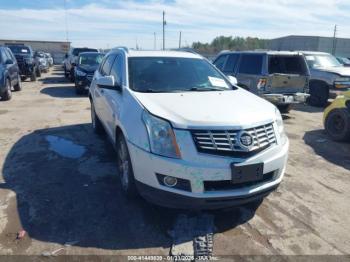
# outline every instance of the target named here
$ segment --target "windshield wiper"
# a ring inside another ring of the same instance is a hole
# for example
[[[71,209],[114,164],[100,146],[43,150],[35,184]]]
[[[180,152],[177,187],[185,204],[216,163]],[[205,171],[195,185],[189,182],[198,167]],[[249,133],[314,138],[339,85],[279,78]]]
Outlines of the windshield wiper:
[[[228,88],[212,87],[211,87],[193,87],[188,90],[190,91],[220,91],[231,90]]]

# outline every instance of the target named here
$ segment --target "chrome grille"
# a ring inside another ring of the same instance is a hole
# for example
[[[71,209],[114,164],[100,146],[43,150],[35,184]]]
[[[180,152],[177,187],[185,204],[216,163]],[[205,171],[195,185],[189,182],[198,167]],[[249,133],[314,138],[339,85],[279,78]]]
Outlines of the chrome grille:
[[[232,153],[236,152],[241,153],[249,153],[264,149],[275,143],[276,143],[276,139],[272,123],[263,125],[257,127],[241,130],[192,130],[192,135],[198,150],[199,151],[217,154],[226,153]],[[243,145],[240,140],[240,136],[244,133],[250,135],[252,139],[252,144],[248,147]]]

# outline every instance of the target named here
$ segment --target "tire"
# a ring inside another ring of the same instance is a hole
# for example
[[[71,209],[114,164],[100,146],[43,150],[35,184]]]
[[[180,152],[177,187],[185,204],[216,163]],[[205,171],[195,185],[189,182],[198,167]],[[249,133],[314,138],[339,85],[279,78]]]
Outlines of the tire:
[[[68,72],[65,66],[64,67],[64,75],[67,79],[69,76]]]
[[[123,135],[120,132],[116,139],[117,159],[118,170],[121,186],[124,194],[129,198],[135,198],[138,194],[137,189],[135,183],[134,175],[133,171],[130,157],[126,142]]]
[[[17,78],[18,81],[16,85],[14,85],[14,90],[17,91],[21,91],[22,89],[21,79],[19,75],[18,76],[18,80]]]
[[[37,67],[36,74],[37,77],[41,77],[41,71],[39,67]]]
[[[75,87],[75,90],[77,95],[81,95],[85,94],[85,90],[79,87]]]
[[[329,90],[328,86],[325,82],[319,81],[312,81],[309,86],[310,94],[310,96],[307,101],[311,106],[321,107],[325,107],[327,105],[329,96]]]
[[[290,104],[285,104],[281,105],[277,105],[278,110],[279,108],[280,113],[284,114],[289,113],[292,108],[292,105]]]
[[[334,109],[328,113],[328,114],[325,120],[325,129],[328,135],[335,141],[350,141],[350,112],[345,108],[341,108],[339,109]]]
[[[6,79],[6,89],[4,93],[0,95],[2,96],[1,97],[3,101],[7,101],[11,99],[12,98],[11,85],[10,80],[8,79]]]
[[[36,81],[37,77],[35,70],[34,69],[30,77],[31,82],[32,81]]]
[[[74,69],[72,68],[70,71],[70,81],[73,82],[75,81],[74,73]]]
[[[96,134],[100,135],[104,134],[104,130],[103,126],[96,113],[94,107],[93,102],[91,102],[91,117],[92,125],[93,129]]]
[[[22,82],[26,80],[28,78],[25,76],[21,76],[21,80]]]

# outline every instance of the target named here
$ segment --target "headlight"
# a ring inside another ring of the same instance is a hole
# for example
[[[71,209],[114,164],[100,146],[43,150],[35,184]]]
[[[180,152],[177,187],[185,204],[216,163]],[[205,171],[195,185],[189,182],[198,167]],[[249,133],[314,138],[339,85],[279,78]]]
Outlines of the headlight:
[[[78,69],[76,69],[76,72],[75,70],[77,76],[86,76],[86,73]]]
[[[181,158],[180,151],[177,144],[174,132],[169,122],[154,116],[145,111],[144,110],[142,117],[147,129],[150,143],[151,152],[156,154],[168,157],[177,158]]]
[[[276,122],[278,130],[279,133],[281,138],[285,136],[284,128],[283,119],[278,109],[276,107],[275,111],[276,117]]]

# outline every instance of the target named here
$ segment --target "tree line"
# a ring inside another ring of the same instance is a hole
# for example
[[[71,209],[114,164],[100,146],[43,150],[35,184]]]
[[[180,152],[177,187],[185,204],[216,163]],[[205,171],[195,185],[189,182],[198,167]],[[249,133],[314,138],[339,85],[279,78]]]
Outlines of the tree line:
[[[222,36],[218,36],[209,43],[194,42],[191,47],[197,51],[197,52],[202,53],[213,54],[219,52],[223,50],[234,50],[236,51],[243,50],[266,49],[268,41],[267,39],[261,39],[254,37],[245,37],[247,38],[242,37]]]

